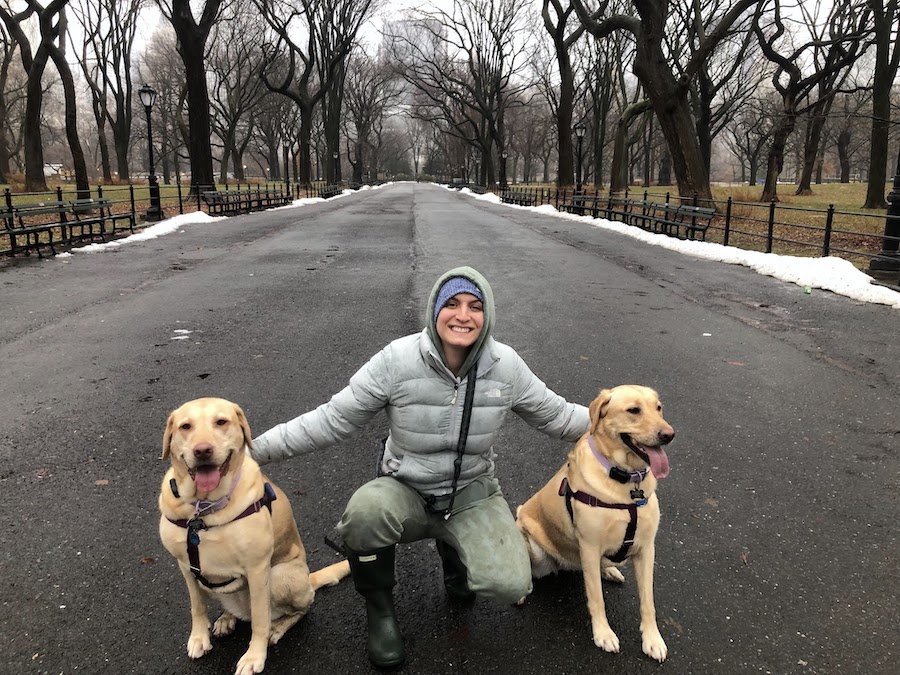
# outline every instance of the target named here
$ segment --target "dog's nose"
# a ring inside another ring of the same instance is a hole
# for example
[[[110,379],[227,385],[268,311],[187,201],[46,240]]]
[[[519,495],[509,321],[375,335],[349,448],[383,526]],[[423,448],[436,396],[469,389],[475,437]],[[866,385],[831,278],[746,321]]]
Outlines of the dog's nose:
[[[675,436],[675,432],[673,428],[669,427],[658,432],[658,438],[662,446],[669,443],[673,440]]]
[[[201,459],[206,459],[210,458],[213,452],[213,447],[208,444],[202,444],[196,446],[193,451],[196,458]]]

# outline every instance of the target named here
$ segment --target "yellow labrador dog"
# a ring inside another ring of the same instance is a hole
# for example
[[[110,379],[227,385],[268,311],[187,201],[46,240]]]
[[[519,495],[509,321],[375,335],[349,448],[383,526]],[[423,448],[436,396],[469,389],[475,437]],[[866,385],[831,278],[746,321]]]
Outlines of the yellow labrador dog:
[[[653,596],[654,543],[660,515],[656,491],[657,481],[669,473],[668,459],[662,447],[674,438],[675,432],[662,416],[662,407],[656,392],[644,386],[625,385],[602,391],[589,407],[591,421],[590,428],[570,453],[567,462],[548,483],[517,510],[517,525],[526,539],[534,576],[538,578],[561,570],[582,570],[595,645],[608,652],[619,652],[619,639],[608,624],[602,591],[601,578],[620,583],[625,579],[616,566],[630,558],[633,563],[640,600],[641,628],[644,653],[661,662],[667,657],[667,647],[658,629]]]
[[[236,675],[249,675],[263,671],[269,644],[274,644],[310,609],[316,588],[336,584],[350,572],[346,560],[309,574],[305,552],[286,494],[268,481],[249,454],[251,431],[242,409],[234,403],[219,398],[203,398],[185,403],[169,415],[163,442],[162,458],[172,461],[162,483],[159,505],[161,513],[160,534],[163,544],[177,560],[190,594],[192,627],[186,650],[193,660],[212,650],[206,600],[215,596],[224,610],[213,626],[214,636],[230,635],[239,619],[251,621],[251,639],[248,649],[237,664]]]

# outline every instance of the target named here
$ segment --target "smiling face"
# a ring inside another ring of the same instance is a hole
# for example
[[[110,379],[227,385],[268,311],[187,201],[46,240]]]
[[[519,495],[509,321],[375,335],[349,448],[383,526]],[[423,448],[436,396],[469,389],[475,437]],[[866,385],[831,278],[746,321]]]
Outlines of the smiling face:
[[[463,353],[475,343],[482,329],[484,321],[484,314],[483,303],[476,296],[466,293],[461,293],[451,297],[437,315],[436,330],[444,348],[445,356],[450,359],[452,353]]]
[[[222,399],[204,398],[185,403],[169,416],[163,443],[163,459],[171,457],[176,474],[188,473],[195,486],[197,496],[205,497],[216,491],[222,485],[224,476],[237,470],[244,457],[243,447],[251,443],[250,429],[243,412],[238,405]]]
[[[669,473],[669,462],[663,447],[673,440],[675,431],[662,416],[662,405],[656,391],[647,387],[632,385],[624,385],[603,391],[590,405],[591,423],[590,433],[599,439],[604,437],[611,442],[602,445],[607,448],[619,448],[608,458],[629,468],[639,468],[648,465],[657,479],[663,478]]]

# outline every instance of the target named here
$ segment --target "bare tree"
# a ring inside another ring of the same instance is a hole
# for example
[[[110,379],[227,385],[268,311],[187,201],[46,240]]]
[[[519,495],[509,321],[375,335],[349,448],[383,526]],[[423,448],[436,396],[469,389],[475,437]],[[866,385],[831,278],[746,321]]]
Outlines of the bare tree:
[[[395,77],[391,66],[383,59],[374,59],[357,50],[348,62],[348,74],[346,82],[346,101],[348,113],[345,128],[348,146],[347,155],[353,169],[353,180],[358,183],[362,182],[371,169],[376,168],[377,146],[376,138],[380,138],[387,110],[399,100],[399,83]],[[415,172],[418,173],[418,158],[414,157]],[[407,124],[407,140],[411,134]],[[406,141],[400,146],[407,146]]]
[[[515,0],[454,0],[450,11],[435,9],[423,12],[403,26],[395,26],[388,36],[397,59],[402,65],[400,73],[412,87],[421,92],[427,102],[414,109],[413,113],[422,119],[437,124],[478,151],[478,181],[485,184],[495,181],[494,151],[503,152],[506,142],[505,115],[510,106],[521,101],[520,94],[528,88],[528,83],[520,78],[526,64],[523,41],[525,18],[523,5]]]
[[[146,48],[140,57],[137,75],[138,81],[153,82],[158,95],[154,108],[160,129],[154,128],[154,138],[159,145],[157,155],[161,165],[161,173],[164,183],[170,183],[173,171],[179,181],[184,170],[183,163],[189,166],[190,158],[187,139],[189,134],[187,118],[187,89],[183,65],[176,49],[176,36],[170,24],[161,23],[148,41]],[[146,126],[138,125],[139,136],[146,144]],[[138,156],[145,157],[145,144]]]
[[[782,108],[775,126],[768,158],[765,183],[761,198],[764,202],[777,200],[777,179],[783,168],[786,144],[795,128],[798,116],[810,109],[818,107],[836,94],[849,74],[849,70],[865,47],[868,36],[871,13],[865,6],[866,0],[840,0],[829,6],[824,24],[820,21],[818,11],[822,9],[820,0],[813,3],[804,3],[802,13],[809,31],[808,38],[795,45],[789,43],[795,39],[794,31],[788,31],[781,9],[781,0],[774,0],[775,6],[771,21],[759,15],[754,28],[764,54],[777,67],[771,82],[781,97]],[[803,66],[807,61],[813,71],[804,76]],[[810,100],[813,91],[818,91],[818,98]]]
[[[871,138],[869,145],[869,173],[866,200],[863,208],[885,208],[887,204],[884,197],[884,192],[891,119],[891,91],[896,79],[900,62],[900,2],[896,0],[868,0],[874,19],[875,43],[876,50],[873,88]]]
[[[348,56],[360,29],[377,6],[376,0],[302,0],[298,3],[285,0],[254,0],[265,20],[276,36],[275,44],[264,45],[266,64],[262,71],[263,80],[269,89],[285,96],[296,103],[300,112],[299,145],[299,181],[306,182],[311,181],[311,140],[315,109],[335,86],[335,78],[343,76],[343,63]],[[334,176],[337,170],[330,155],[339,150],[337,142],[339,126],[326,130],[331,147],[326,153],[326,173]],[[333,98],[332,113],[338,113],[336,118],[329,118],[336,126],[339,122],[339,108],[335,111]]]
[[[580,39],[584,32],[584,24],[574,20],[574,8],[568,3],[564,6],[560,0],[542,0],[542,16],[545,29],[551,37],[553,42],[559,77],[559,95],[556,105],[556,120],[559,162],[558,185],[570,185],[574,184],[573,165],[572,125],[575,96],[575,79],[570,52],[573,45]]]
[[[146,0],[129,0],[123,3],[112,0],[74,0],[72,5],[74,18],[78,22],[83,38],[80,65],[91,94],[92,107],[97,126],[103,178],[107,181],[113,179],[106,132],[107,123],[111,131],[115,152],[118,177],[124,181],[130,178],[129,151],[132,132],[132,52],[139,24],[139,15],[146,5]]]
[[[27,77],[25,114],[23,121],[23,145],[25,157],[25,190],[30,191],[47,191],[47,184],[44,175],[44,151],[41,130],[41,119],[44,91],[42,79],[50,58],[51,41],[59,38],[58,16],[65,7],[67,0],[54,0],[44,8],[32,0],[19,13],[13,13],[6,5],[0,5],[0,16],[10,36],[15,42],[18,48],[23,69]],[[26,30],[27,24],[34,17],[49,30],[38,29],[39,40],[37,48],[33,48],[28,36],[33,30]],[[53,20],[57,20],[55,35],[53,29]]]
[[[224,0],[205,0],[194,5],[200,13],[199,20],[194,15],[194,9],[190,0],[155,0],[161,11],[171,24],[177,36],[176,48],[184,63],[188,120],[188,142],[193,190],[214,183],[213,161],[211,143],[210,101],[206,73],[206,55],[208,38],[213,27],[219,18],[221,8]]]
[[[752,25],[753,14],[747,13],[736,21],[707,58],[698,61],[693,73],[682,71],[682,61],[674,60],[674,67],[680,76],[690,80],[690,101],[694,113],[696,134],[707,174],[710,170],[713,140],[748,98],[755,93],[767,75],[758,65],[761,60]],[[695,54],[703,47],[708,33],[717,24],[719,0],[693,0],[689,2],[670,2],[670,17],[666,34],[667,54]]]
[[[669,148],[680,195],[686,197],[696,193],[702,199],[712,199],[708,175],[699,143],[688,98],[690,82],[712,53],[749,9],[762,4],[756,0],[735,0],[730,7],[725,6],[717,24],[708,28],[685,64],[676,70],[671,60],[679,56],[665,53],[664,46],[668,16],[668,0],[631,0],[637,16],[622,14],[606,15],[611,5],[610,0],[601,0],[598,7],[589,12],[582,0],[571,0],[588,31],[598,39],[604,39],[614,31],[623,30],[630,32],[636,43],[634,71],[652,104]]]
[[[725,144],[740,161],[742,168],[742,180],[753,186],[757,185],[760,163],[769,142],[773,118],[770,111],[776,103],[773,97],[759,97],[748,100],[726,127]]]
[[[8,183],[11,164],[21,147],[21,125],[17,123],[22,117],[26,85],[26,80],[20,68],[16,67],[15,56],[16,44],[11,38],[5,24],[0,23],[0,95],[0,182]]]
[[[263,41],[264,33],[255,14],[250,12],[248,7],[240,4],[232,4],[223,8],[222,17],[213,30],[208,65],[212,93],[211,102],[211,127],[221,143],[220,182],[226,182],[229,164],[236,180],[244,180],[244,153],[252,138],[256,121],[254,113],[267,92],[259,75],[261,65],[262,51],[259,46]]]

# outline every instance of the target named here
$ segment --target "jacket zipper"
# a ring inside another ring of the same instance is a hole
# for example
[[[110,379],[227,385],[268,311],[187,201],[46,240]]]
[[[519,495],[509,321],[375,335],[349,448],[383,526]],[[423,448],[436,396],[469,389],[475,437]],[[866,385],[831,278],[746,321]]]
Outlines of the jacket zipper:
[[[457,384],[454,384],[454,394],[452,399],[450,403],[451,406],[455,406],[456,404],[458,393],[459,387],[459,383],[455,383]]]

